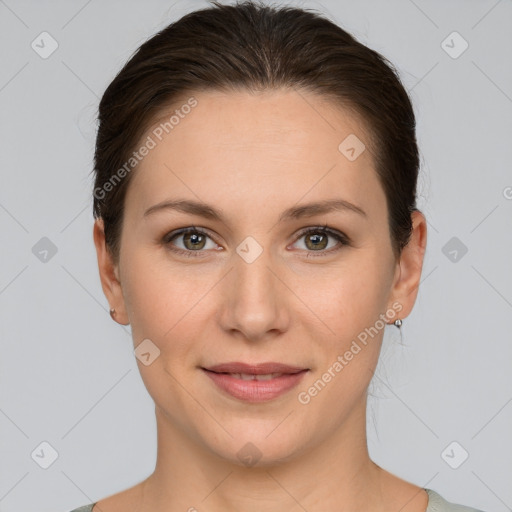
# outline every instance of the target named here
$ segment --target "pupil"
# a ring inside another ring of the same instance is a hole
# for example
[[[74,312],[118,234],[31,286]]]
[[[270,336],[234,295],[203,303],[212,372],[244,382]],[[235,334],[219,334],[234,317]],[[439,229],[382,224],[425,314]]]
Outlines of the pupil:
[[[323,248],[325,244],[323,239],[326,237],[322,234],[313,234],[309,236],[309,241],[313,243],[313,247],[318,247]]]
[[[197,246],[201,244],[202,235],[192,233],[188,235],[189,242],[191,242],[193,246]]]

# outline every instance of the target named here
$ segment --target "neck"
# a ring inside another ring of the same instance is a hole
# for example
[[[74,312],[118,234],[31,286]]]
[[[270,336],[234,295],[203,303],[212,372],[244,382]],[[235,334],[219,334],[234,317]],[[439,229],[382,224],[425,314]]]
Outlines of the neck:
[[[149,510],[165,512],[203,510],[228,512],[239,510],[246,512],[272,512],[310,510],[340,511],[357,510],[382,511],[384,501],[381,486],[381,469],[370,460],[367,449],[366,428],[366,395],[342,425],[335,430],[330,437],[321,444],[307,447],[286,462],[280,461],[264,466],[245,467],[220,457],[196,438],[174,425],[160,409],[156,409],[158,440],[157,462],[153,474],[144,481],[141,510]]]

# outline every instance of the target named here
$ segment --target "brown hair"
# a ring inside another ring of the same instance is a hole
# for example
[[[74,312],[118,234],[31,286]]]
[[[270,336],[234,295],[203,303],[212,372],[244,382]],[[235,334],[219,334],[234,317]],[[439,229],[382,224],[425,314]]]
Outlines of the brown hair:
[[[106,243],[114,258],[118,259],[125,197],[132,173],[121,171],[150,125],[178,99],[202,90],[237,90],[262,91],[281,88],[293,88],[315,92],[355,111],[364,122],[371,137],[370,143],[377,173],[386,195],[392,245],[397,257],[409,240],[412,228],[411,214],[416,208],[416,186],[419,167],[419,158],[415,132],[415,119],[411,102],[394,68],[383,56],[355,40],[350,34],[320,14],[289,6],[277,7],[246,1],[233,5],[222,5],[213,0],[210,7],[189,13],[166,27],[141,45],[107,88],[99,104],[98,127],[95,154],[94,217],[104,219]]]

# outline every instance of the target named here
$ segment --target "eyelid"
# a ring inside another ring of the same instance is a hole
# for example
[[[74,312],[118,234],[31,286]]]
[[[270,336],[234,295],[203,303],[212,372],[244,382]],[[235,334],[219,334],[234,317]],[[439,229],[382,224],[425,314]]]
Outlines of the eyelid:
[[[329,235],[342,239],[345,243],[349,244],[350,240],[345,234],[335,229],[330,227],[327,223],[323,225],[311,226],[302,229],[299,232],[296,239],[300,238],[306,234],[310,232],[316,232],[314,231],[324,232]]]
[[[196,232],[207,236],[213,240],[215,240],[206,229],[201,227],[195,226],[187,226],[189,227],[180,228],[169,232],[164,235],[163,239],[164,243],[168,242],[177,237],[186,234],[190,232]]]

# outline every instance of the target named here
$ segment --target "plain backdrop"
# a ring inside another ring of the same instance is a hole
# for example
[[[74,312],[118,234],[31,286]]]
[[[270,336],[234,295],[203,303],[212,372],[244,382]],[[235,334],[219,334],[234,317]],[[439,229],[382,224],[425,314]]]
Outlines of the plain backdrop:
[[[201,1],[0,0],[0,133],[1,155],[0,218],[1,240],[0,291],[0,510],[4,512],[65,512],[136,484],[152,472],[156,454],[154,407],[138,373],[129,329],[112,322],[100,285],[92,239],[92,165],[98,100],[131,53],[151,35],[187,12],[208,5]],[[371,0],[288,3],[317,9],[395,64],[415,106],[422,161],[418,204],[429,220],[428,244],[420,290],[415,309],[403,324],[403,344],[394,327],[387,328],[381,360],[372,385],[368,416],[369,454],[378,464],[411,482],[436,490],[448,500],[495,512],[512,510],[512,269],[512,68],[512,1]]]

